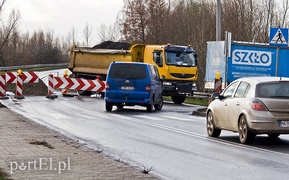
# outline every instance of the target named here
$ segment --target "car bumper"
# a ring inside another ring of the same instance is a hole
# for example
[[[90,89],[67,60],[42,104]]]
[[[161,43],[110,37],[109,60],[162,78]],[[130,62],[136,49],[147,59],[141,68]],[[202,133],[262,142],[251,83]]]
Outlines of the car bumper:
[[[142,106],[147,105],[151,103],[151,99],[146,99],[139,101],[141,100],[129,100],[117,99],[113,99],[105,98],[105,102],[107,103],[111,103],[112,105],[123,104],[129,106],[137,105],[141,105]]]
[[[281,121],[289,121],[289,117],[285,116],[275,117],[269,112],[257,112],[259,113],[255,114],[249,122],[250,129],[254,132],[258,134],[278,133],[281,134],[289,134],[289,126],[287,127],[282,127],[280,124]]]

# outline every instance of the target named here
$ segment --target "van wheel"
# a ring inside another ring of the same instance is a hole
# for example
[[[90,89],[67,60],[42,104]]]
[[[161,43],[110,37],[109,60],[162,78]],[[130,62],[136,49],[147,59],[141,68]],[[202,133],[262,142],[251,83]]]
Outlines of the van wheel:
[[[163,99],[162,96],[159,100],[158,104],[155,104],[154,107],[156,110],[161,110],[163,106]]]
[[[153,110],[154,104],[153,106],[153,101],[151,101],[151,103],[146,106],[147,113],[148,112],[152,112]]]
[[[112,111],[113,105],[109,103],[106,103],[106,111]]]

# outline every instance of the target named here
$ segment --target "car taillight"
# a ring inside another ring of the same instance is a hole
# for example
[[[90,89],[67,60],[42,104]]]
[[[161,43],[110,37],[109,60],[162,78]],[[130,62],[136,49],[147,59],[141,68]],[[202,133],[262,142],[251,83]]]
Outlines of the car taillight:
[[[110,84],[106,83],[106,90],[109,90],[109,85]]]
[[[267,107],[266,107],[262,101],[258,99],[252,99],[250,103],[250,105],[253,110],[262,111],[268,111]]]
[[[145,86],[147,87],[145,89],[148,93],[151,89],[151,88],[149,84]]]

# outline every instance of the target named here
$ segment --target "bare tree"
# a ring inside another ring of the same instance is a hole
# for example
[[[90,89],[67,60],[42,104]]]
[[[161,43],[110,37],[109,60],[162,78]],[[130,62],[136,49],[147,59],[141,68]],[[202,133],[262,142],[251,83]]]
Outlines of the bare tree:
[[[124,18],[122,22],[122,33],[124,37],[124,39],[129,40],[129,43],[137,42],[140,43],[146,43],[146,32],[148,17],[147,19],[146,6],[146,0],[128,0],[123,12],[124,14]]]
[[[165,28],[165,23],[169,22],[167,20],[167,16],[168,18],[167,10],[167,6],[165,2],[165,0],[149,0],[151,1],[147,1],[147,9],[146,11],[148,15],[147,27],[146,32],[147,39],[147,43],[155,43],[159,44],[164,42],[163,41],[165,40],[165,35],[163,32],[163,31]]]
[[[2,26],[0,29],[0,62],[2,66],[6,66],[4,50],[4,48],[8,43],[14,31],[18,30],[17,29],[20,18],[21,18],[20,13],[19,11],[13,10],[10,15],[8,20],[7,24],[2,23],[4,24]],[[4,4],[5,4],[6,0],[4,0],[0,2],[0,13],[2,13]]]
[[[84,42],[85,46],[88,47],[90,46],[92,39],[91,40],[92,36],[92,27],[87,23],[86,23],[84,28],[83,31],[83,36],[85,41]]]
[[[100,32],[99,30],[98,35],[99,37],[101,42],[106,41],[119,41],[120,39],[120,32],[118,30],[118,25],[116,22],[114,25],[110,25],[108,26],[105,24],[101,24],[100,27]]]
[[[283,15],[281,14],[282,19],[281,20],[281,24],[280,22],[281,27],[286,27],[286,26],[288,22],[288,20],[286,23],[286,21],[288,18],[289,2],[289,0],[283,0],[282,5],[283,9],[280,11],[284,14]]]

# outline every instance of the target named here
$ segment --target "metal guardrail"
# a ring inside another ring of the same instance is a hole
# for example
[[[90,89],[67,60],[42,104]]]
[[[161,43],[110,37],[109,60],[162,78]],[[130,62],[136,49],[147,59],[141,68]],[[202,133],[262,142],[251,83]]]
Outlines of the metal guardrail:
[[[68,66],[68,63],[61,63],[57,64],[43,64],[27,65],[12,66],[6,67],[0,67],[0,71],[8,71],[22,69],[40,68],[49,67],[57,67]]]
[[[204,99],[208,99],[209,100],[211,96],[212,93],[197,92],[195,92],[194,91],[193,96],[189,96],[193,98]]]

